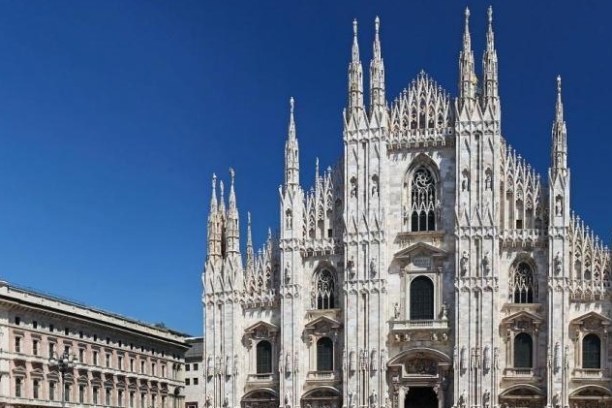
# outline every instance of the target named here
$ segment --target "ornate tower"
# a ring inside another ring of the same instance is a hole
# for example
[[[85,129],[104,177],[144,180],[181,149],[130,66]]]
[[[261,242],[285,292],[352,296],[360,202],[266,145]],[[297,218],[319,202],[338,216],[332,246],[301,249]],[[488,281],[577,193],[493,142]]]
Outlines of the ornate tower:
[[[569,355],[568,349],[571,345],[568,327],[570,305],[569,292],[566,283],[570,278],[571,259],[570,240],[570,172],[567,166],[567,131],[564,116],[561,92],[561,77],[557,76],[557,93],[555,115],[552,130],[551,164],[549,170],[549,182],[548,275],[547,279],[548,285],[548,358],[549,364],[547,372],[548,406],[565,406],[569,403],[568,387],[571,374],[567,365],[563,363],[562,355]]]
[[[454,388],[455,404],[469,406],[487,406],[497,395],[498,371],[494,361],[498,353],[499,302],[497,298],[499,273],[498,216],[501,139],[499,107],[499,98],[497,94],[497,59],[493,41],[492,12],[489,8],[489,25],[487,35],[487,45],[483,60],[484,80],[484,91],[481,101],[477,100],[476,85],[468,22],[469,10],[465,9],[466,23],[462,50],[459,61],[460,69],[459,97],[457,102],[456,143],[456,178],[457,182],[456,203],[456,228],[455,329],[455,363]]]
[[[303,377],[300,371],[298,362],[307,357],[301,347],[302,318],[305,312],[304,303],[307,297],[301,294],[301,289],[307,286],[307,279],[304,275],[300,250],[300,246],[304,238],[303,228],[304,210],[304,193],[299,183],[299,151],[294,114],[294,99],[291,98],[287,141],[285,145],[285,183],[280,189],[280,263],[281,267],[280,280],[280,306],[281,310],[280,321],[281,349],[279,353],[279,381],[280,395],[285,404],[299,406]]]

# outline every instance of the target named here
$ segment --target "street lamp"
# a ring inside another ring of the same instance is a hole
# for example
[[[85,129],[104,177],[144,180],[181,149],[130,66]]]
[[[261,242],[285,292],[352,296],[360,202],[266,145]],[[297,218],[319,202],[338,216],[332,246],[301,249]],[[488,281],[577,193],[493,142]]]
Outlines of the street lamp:
[[[50,366],[57,366],[59,371],[61,375],[61,397],[62,395],[61,404],[62,408],[64,408],[65,404],[65,375],[78,361],[74,355],[69,353],[66,349],[63,354],[59,356],[54,352],[49,359]]]

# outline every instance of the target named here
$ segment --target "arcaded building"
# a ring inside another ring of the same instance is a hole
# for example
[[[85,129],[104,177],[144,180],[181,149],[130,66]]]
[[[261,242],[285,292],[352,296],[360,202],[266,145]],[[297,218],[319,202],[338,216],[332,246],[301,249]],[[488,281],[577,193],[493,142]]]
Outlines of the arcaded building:
[[[118,315],[0,281],[0,404],[4,407],[61,407],[63,398],[66,407],[96,406],[134,408],[184,408],[184,376],[185,352],[189,347],[185,342],[186,335],[166,328],[161,325],[150,325]],[[57,362],[65,353],[70,363],[63,372]]]

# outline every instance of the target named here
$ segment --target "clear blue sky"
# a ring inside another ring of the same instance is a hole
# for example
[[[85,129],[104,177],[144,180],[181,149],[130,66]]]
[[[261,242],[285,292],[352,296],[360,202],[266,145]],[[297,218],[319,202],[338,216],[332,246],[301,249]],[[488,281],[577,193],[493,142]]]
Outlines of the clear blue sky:
[[[362,56],[365,69],[370,58],[374,16],[380,15],[388,97],[394,98],[422,68],[455,95],[464,3],[455,1],[207,1],[38,1],[0,1],[0,278],[150,322],[164,322],[170,327],[197,335],[202,333],[201,273],[205,255],[205,227],[212,171],[227,180],[229,166],[235,167],[238,201],[244,227],[247,209],[253,212],[254,239],[261,246],[268,225],[277,225],[278,186],[281,182],[289,96],[295,96],[303,184],[311,185],[315,159],[319,155],[322,168],[334,163],[341,154],[341,111],[346,101],[346,70],[350,52],[352,18],[359,18]],[[504,137],[543,174],[547,172],[557,73],[562,75],[569,140],[573,208],[609,243],[612,220],[608,209],[612,194],[608,181],[612,154],[611,108],[612,36],[609,26],[612,3],[604,1],[559,1],[493,1],[500,70]],[[487,3],[472,1],[472,36],[478,62],[484,45]]]

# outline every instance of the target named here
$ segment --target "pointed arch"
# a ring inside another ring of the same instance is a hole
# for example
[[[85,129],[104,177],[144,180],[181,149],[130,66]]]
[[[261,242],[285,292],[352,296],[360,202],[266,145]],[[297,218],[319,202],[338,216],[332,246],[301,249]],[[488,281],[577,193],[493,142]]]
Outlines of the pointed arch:
[[[421,231],[436,231],[437,221],[438,206],[440,194],[440,179],[438,166],[431,158],[424,154],[419,154],[412,162],[405,175],[404,184],[406,191],[404,195],[406,200],[404,222],[409,224],[407,229],[414,232]]]
[[[332,309],[337,307],[337,295],[338,289],[337,274],[334,268],[328,263],[320,263],[313,276],[312,289],[313,287],[313,303],[312,307],[316,309]]]
[[[538,293],[538,285],[535,264],[531,258],[524,256],[520,256],[512,264],[510,272],[510,301],[513,303],[526,304],[533,303],[537,303]]]

